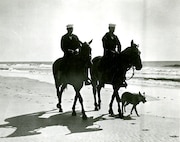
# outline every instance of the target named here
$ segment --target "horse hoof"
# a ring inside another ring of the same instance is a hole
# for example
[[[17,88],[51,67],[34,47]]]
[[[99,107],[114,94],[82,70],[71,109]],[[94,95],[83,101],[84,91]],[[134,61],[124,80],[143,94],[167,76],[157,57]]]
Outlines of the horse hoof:
[[[72,116],[76,116],[76,112],[74,110],[72,113]]]
[[[123,119],[123,114],[119,114],[119,118],[122,119]]]
[[[101,109],[101,105],[98,105],[99,111]]]
[[[95,111],[98,111],[99,110],[98,107],[95,107]]]
[[[84,114],[82,117],[83,120],[87,120],[87,116]]]
[[[110,108],[109,113],[112,117],[114,114],[113,110],[111,109]]]
[[[60,108],[59,107],[59,112],[63,112],[64,111]]]

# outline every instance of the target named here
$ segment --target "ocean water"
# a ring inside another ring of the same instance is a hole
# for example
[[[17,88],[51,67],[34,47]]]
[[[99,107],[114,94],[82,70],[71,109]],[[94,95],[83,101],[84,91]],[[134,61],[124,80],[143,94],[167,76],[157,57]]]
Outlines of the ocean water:
[[[172,87],[180,88],[180,61],[154,61],[152,62],[143,62],[143,68],[139,71],[134,70],[136,71],[132,79],[130,79],[132,75],[133,71],[132,69],[129,70],[126,75],[128,84],[142,85],[151,86]],[[3,76],[10,76],[25,77],[38,80],[43,81],[50,83],[54,83],[54,81],[52,71],[52,62],[0,62],[0,75]]]
[[[180,88],[180,61],[155,61],[151,62],[143,62],[143,68],[139,71],[135,71],[135,74],[133,78],[129,82],[133,84],[153,86],[173,87],[177,87]],[[132,70],[129,70],[127,74],[127,76],[132,76]]]

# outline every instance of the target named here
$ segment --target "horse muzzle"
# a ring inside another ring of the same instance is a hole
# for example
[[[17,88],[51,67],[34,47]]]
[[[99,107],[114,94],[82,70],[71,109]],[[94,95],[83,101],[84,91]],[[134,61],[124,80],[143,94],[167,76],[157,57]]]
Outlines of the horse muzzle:
[[[136,66],[136,70],[141,70],[142,68],[142,64],[138,66]]]

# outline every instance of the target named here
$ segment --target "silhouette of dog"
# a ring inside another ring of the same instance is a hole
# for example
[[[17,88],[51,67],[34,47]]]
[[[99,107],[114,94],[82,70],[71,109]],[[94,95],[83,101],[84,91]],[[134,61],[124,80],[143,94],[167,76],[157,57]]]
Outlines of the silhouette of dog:
[[[146,101],[145,95],[144,97],[140,92],[137,94],[136,93],[124,92],[121,97],[122,107],[122,112],[123,114],[123,109],[125,113],[126,111],[125,107],[129,104],[132,104],[133,106],[131,110],[131,115],[132,113],[132,111],[135,110],[137,116],[139,116],[138,112],[137,111],[136,106],[141,102],[145,103]],[[143,94],[145,94],[144,92]]]

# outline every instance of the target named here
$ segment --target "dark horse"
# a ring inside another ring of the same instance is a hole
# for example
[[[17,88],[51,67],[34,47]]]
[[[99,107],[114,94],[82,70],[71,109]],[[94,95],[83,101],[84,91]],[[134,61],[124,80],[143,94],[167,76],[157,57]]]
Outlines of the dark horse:
[[[137,69],[135,70],[140,70],[142,68],[142,64],[140,56],[140,52],[137,47],[139,46],[135,44],[134,43],[132,39],[131,44],[131,45],[132,46],[128,47],[119,54],[114,54],[114,55],[111,60],[111,65],[105,70],[107,70],[105,73],[105,71],[101,69],[102,65],[101,66],[103,57],[100,56],[93,58],[92,62],[91,73],[92,84],[93,88],[94,100],[95,110],[99,110],[101,107],[101,100],[100,93],[102,86],[103,88],[105,84],[111,84],[113,87],[113,92],[111,101],[109,105],[109,114],[113,115],[112,105],[115,97],[116,99],[118,104],[118,108],[119,116],[121,119],[123,116],[122,112],[121,114],[120,103],[120,99],[118,91],[122,85],[122,84],[125,79],[126,72],[132,67],[134,67]],[[98,102],[97,104],[96,95],[96,90],[98,94]]]
[[[57,94],[58,100],[57,108],[59,108],[59,112],[62,112],[61,101],[62,94],[67,85],[68,84],[72,85],[75,91],[76,92],[72,109],[72,115],[74,116],[76,115],[75,108],[76,103],[78,98],[82,108],[82,117],[83,119],[87,119],[87,116],[86,116],[83,104],[83,99],[80,93],[80,91],[83,86],[83,85],[85,78],[85,70],[87,69],[91,59],[91,50],[90,46],[89,46],[92,41],[92,39],[90,42],[86,43],[87,42],[81,43],[81,45],[80,50],[78,54],[73,56],[69,58],[67,63],[65,65],[63,62],[63,58],[60,58],[56,60],[53,64],[53,72]]]

